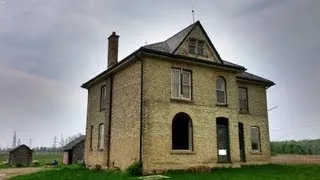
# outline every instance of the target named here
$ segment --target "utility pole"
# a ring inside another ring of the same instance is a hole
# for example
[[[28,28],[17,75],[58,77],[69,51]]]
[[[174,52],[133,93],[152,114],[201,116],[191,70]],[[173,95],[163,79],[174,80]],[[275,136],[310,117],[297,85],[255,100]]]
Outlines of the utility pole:
[[[30,139],[29,137],[29,147],[31,150],[32,141],[31,137]]]
[[[64,141],[63,134],[61,134],[60,145],[62,148],[64,145]]]
[[[15,148],[16,146],[16,131],[14,131],[13,139],[12,148]]]
[[[53,148],[56,148],[57,141],[57,137],[55,135],[54,138]]]
[[[21,144],[20,138],[18,138],[18,141],[17,146],[20,146]]]

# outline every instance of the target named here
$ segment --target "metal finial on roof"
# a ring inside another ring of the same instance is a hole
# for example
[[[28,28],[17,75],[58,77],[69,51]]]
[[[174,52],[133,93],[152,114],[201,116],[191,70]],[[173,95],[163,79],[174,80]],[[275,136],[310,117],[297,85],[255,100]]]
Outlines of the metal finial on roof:
[[[193,22],[195,22],[195,18],[194,11],[193,9],[192,12]]]

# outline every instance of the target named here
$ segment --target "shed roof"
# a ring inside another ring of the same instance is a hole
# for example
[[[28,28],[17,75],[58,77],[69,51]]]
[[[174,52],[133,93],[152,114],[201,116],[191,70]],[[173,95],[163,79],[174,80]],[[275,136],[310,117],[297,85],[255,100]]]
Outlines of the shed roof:
[[[32,152],[33,150],[28,147],[27,145],[23,144],[21,145],[20,145],[10,150],[10,153],[16,151],[16,150],[21,148],[25,148]]]
[[[82,135],[72,141],[68,143],[68,144],[61,148],[62,151],[66,151],[70,150],[76,145],[80,143],[85,140],[85,135]]]

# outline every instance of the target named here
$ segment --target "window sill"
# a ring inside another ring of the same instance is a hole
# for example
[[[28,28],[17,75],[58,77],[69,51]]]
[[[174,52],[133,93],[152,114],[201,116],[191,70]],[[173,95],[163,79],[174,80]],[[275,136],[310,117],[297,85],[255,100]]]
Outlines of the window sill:
[[[102,109],[100,109],[99,112],[104,111],[106,109],[104,108]]]
[[[261,155],[264,154],[260,151],[256,151],[252,150],[251,153],[253,155]]]
[[[103,151],[103,149],[98,149],[98,151]]]
[[[195,152],[191,150],[173,150],[172,149],[171,154],[195,154]]]
[[[216,103],[216,106],[224,107],[228,107],[228,104],[224,103]]]
[[[239,113],[242,114],[249,114],[249,111],[247,110],[240,110]]]
[[[194,101],[190,99],[191,100],[185,99],[171,98],[170,101],[180,102],[189,103],[194,103]]]

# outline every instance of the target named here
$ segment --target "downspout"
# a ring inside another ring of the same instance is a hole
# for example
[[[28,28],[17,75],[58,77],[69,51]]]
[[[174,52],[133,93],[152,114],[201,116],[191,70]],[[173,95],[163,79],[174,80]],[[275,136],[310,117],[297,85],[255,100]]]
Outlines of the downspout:
[[[143,146],[142,141],[143,137],[142,139],[143,133],[143,91],[144,85],[143,87],[144,72],[143,74],[144,68],[143,63],[143,59],[138,58],[136,53],[135,56],[135,57],[141,61],[140,66],[141,64],[140,71],[140,134],[139,151],[139,162],[142,166],[142,146]]]
[[[110,78],[110,90],[109,94],[110,98],[109,107],[109,116],[108,114],[109,118],[108,131],[108,145],[107,149],[108,147],[107,158],[107,166],[109,169],[110,165],[110,150],[111,144],[110,146],[111,140],[111,128],[112,112],[112,99],[113,83],[113,75],[111,75]]]

